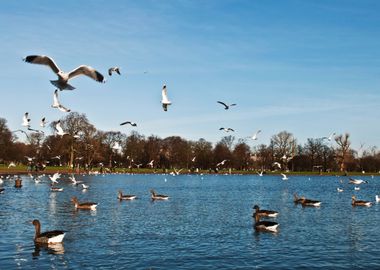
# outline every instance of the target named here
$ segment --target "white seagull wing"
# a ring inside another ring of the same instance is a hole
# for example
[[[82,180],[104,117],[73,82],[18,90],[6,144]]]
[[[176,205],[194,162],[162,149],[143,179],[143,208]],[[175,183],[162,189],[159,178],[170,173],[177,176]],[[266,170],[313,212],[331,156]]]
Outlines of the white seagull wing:
[[[23,60],[28,63],[39,64],[45,65],[50,67],[52,69],[55,74],[59,73],[60,71],[59,67],[57,66],[53,59],[47,56],[43,55],[32,55],[25,57]]]
[[[77,76],[81,75],[85,75],[99,82],[104,82],[104,76],[92,67],[84,65],[82,65],[68,73],[68,78],[71,79]]]

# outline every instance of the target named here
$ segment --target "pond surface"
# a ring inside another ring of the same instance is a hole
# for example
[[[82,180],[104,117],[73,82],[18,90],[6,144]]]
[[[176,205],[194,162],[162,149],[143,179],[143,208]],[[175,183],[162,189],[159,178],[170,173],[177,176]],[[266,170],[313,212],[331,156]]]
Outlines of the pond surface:
[[[66,174],[58,181],[65,191],[54,193],[50,191],[50,181],[46,176],[38,185],[28,176],[22,176],[23,186],[20,190],[13,187],[14,181],[4,180],[5,193],[0,194],[0,269],[218,269],[325,269],[380,268],[380,204],[375,203],[375,195],[380,193],[380,177],[363,176],[358,178],[368,180],[368,184],[361,184],[357,192],[346,177],[314,176],[290,176],[288,181],[281,180],[281,176],[199,175],[77,175],[76,179],[90,185],[86,192],[81,187],[72,185]],[[280,224],[278,233],[256,233],[253,227],[252,208],[256,203],[262,208],[279,211],[279,216],[274,220]],[[63,245],[51,247],[36,247],[33,242],[34,228],[29,222],[34,219],[40,219],[43,231],[59,229],[67,231]],[[320,208],[303,207],[292,202],[294,192],[323,202]],[[91,201],[100,203],[96,211],[75,210],[69,199],[76,195],[80,202]],[[356,195],[358,199],[374,201],[373,207],[351,207],[351,195]],[[116,196],[119,188],[128,194],[136,194],[140,198],[134,201],[119,201]],[[151,188],[170,197],[168,201],[151,201],[149,192]],[[337,187],[343,188],[344,192],[337,192]]]

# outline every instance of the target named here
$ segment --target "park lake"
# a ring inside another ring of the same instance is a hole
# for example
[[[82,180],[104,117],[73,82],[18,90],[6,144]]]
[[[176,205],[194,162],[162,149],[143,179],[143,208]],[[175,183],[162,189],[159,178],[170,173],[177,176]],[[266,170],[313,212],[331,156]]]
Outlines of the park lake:
[[[322,268],[340,269],[367,268],[371,269],[380,268],[380,230],[380,204],[375,203],[375,195],[380,193],[380,176],[356,176],[369,182],[359,185],[360,190],[355,190],[348,177],[290,175],[288,180],[284,181],[277,175],[216,175],[110,174],[100,175],[76,175],[76,179],[89,185],[88,191],[72,184],[66,175],[62,175],[57,186],[64,187],[64,192],[51,192],[49,178],[44,176],[38,185],[27,175],[21,175],[23,187],[16,190],[13,180],[4,180],[2,187],[6,189],[0,196],[0,264],[2,269],[181,269],[299,269]],[[272,220],[280,223],[278,233],[264,233],[254,231],[253,207],[256,203],[262,208],[279,211],[278,217]],[[39,219],[43,230],[65,230],[66,234],[62,245],[47,246],[34,246],[34,226],[29,222],[34,219]],[[81,201],[93,201],[99,204],[96,211],[76,210],[70,200],[74,195]],[[303,207],[293,203],[293,193],[323,202],[320,207]],[[372,207],[353,207],[350,202],[353,194],[359,199],[373,202]],[[133,201],[119,201],[116,194],[119,189],[139,197]],[[149,189],[154,189],[159,193],[170,196],[168,201],[151,201]],[[338,186],[344,192],[337,192]]]

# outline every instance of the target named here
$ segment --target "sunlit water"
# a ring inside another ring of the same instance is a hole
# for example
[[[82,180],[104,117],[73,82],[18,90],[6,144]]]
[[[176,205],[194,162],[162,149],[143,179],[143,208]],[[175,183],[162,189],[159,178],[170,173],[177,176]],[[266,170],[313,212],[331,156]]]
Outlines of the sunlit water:
[[[59,181],[65,192],[52,193],[49,186],[50,180],[44,178],[42,183],[36,184],[27,176],[23,176],[23,186],[20,190],[13,187],[14,181],[5,180],[2,185],[6,190],[0,197],[0,269],[208,269],[304,269],[317,268],[346,269],[359,268],[380,269],[380,204],[375,204],[371,207],[351,207],[351,196],[355,194],[360,199],[374,201],[375,195],[380,193],[380,177],[359,177],[370,181],[357,192],[345,177],[290,176],[289,181],[283,181],[280,176],[196,175],[119,175],[77,176],[77,179],[90,185],[89,191],[83,192],[81,187],[71,185],[66,175]],[[41,221],[42,231],[59,229],[67,231],[63,245],[53,248],[35,247],[33,241],[34,227],[28,222],[35,218]],[[253,228],[252,208],[255,203],[262,208],[281,212],[275,220],[280,224],[278,233],[256,233]],[[304,208],[293,204],[293,192],[322,201],[322,206],[318,208]],[[96,211],[75,211],[70,199],[74,194],[81,201],[92,201],[100,203]],[[120,202],[117,198],[118,188],[126,193],[139,195],[139,200]],[[168,201],[151,201],[149,192],[151,188],[170,197]],[[344,192],[338,193],[336,187],[344,187]]]

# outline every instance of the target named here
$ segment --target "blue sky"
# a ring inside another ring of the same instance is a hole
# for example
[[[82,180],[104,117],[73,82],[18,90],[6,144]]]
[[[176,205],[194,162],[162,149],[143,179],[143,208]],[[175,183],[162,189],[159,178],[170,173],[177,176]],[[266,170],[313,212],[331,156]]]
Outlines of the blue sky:
[[[77,90],[60,92],[60,102],[74,111],[86,114],[92,124],[104,131],[121,131],[127,134],[133,129],[146,136],[153,134],[162,137],[176,135],[193,140],[203,138],[216,143],[224,134],[219,127],[233,127],[237,138],[243,138],[252,134],[258,129],[263,130],[259,140],[251,145],[262,143],[268,144],[271,136],[283,130],[291,131],[301,144],[308,138],[327,136],[332,132],[339,134],[349,131],[354,149],[364,142],[366,147],[374,145],[380,146],[379,138],[380,98],[380,2],[375,0],[307,0],[276,1],[243,0],[116,1],[0,1],[0,24],[2,61],[0,62],[1,94],[0,117],[6,118],[12,130],[21,128],[22,114],[29,111],[32,125],[35,129],[43,115],[50,121],[63,117],[64,113],[50,107],[54,88],[48,80],[56,80],[56,75],[46,67],[24,63],[21,58],[31,54],[44,54],[52,57],[63,70],[69,71],[81,64],[91,65],[105,75],[110,66],[119,66],[123,75],[108,77],[104,85],[84,77],[76,77],[71,82]],[[167,84],[169,98],[173,103],[165,113],[161,106],[161,87]],[[239,104],[227,112],[215,102],[219,100]],[[137,122],[138,128],[120,127],[119,123],[128,120]]]

